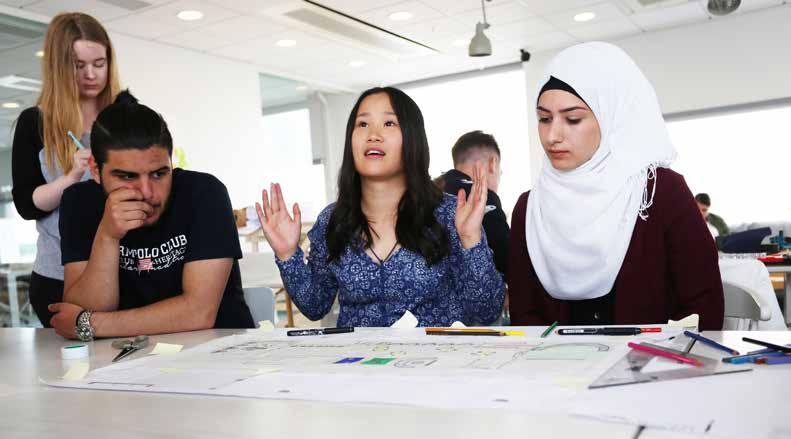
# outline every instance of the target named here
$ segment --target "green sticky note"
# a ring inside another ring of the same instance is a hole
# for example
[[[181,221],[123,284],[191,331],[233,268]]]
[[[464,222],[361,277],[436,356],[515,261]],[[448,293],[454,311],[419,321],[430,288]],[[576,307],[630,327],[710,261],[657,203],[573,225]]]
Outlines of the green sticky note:
[[[396,359],[394,358],[385,358],[377,357],[363,362],[362,364],[371,365],[385,365],[394,360]]]

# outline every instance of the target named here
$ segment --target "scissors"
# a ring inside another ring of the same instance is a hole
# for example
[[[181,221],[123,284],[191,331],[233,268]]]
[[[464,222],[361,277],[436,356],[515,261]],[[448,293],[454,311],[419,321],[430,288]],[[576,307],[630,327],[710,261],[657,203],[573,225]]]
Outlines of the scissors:
[[[111,362],[116,362],[147,346],[149,342],[149,337],[144,335],[140,336],[137,336],[133,339],[126,339],[116,340],[112,342],[112,347],[116,349],[121,349],[121,351]]]

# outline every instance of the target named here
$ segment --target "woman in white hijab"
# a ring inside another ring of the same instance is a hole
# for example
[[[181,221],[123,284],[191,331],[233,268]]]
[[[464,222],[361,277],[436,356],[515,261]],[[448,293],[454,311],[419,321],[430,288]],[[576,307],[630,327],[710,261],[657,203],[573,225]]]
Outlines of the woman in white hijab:
[[[565,49],[550,63],[538,97],[537,110],[540,140],[547,156],[534,190],[522,194],[513,211],[508,280],[513,325],[547,325],[556,320],[563,324],[586,325],[663,323],[695,313],[700,314],[700,329],[721,329],[724,311],[716,248],[683,177],[668,168],[677,155],[670,141],[653,87],[628,55],[614,45],[594,41]]]

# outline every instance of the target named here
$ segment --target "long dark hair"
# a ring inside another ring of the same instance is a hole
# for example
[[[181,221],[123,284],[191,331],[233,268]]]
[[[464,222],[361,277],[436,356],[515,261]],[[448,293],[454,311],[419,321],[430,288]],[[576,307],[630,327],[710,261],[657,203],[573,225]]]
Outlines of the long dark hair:
[[[347,123],[344,154],[338,181],[338,200],[329,221],[326,238],[329,252],[328,262],[338,259],[347,245],[363,248],[371,247],[373,240],[369,223],[361,207],[361,176],[355,168],[352,145],[352,135],[361,102],[370,95],[384,93],[388,95],[402,131],[402,158],[406,185],[406,189],[399,203],[396,227],[396,237],[402,247],[420,254],[430,266],[440,261],[449,254],[448,234],[436,219],[433,212],[443,199],[443,192],[432,182],[428,172],[429,164],[429,151],[422,113],[416,103],[401,90],[390,87],[368,89],[361,94],[351,112]]]

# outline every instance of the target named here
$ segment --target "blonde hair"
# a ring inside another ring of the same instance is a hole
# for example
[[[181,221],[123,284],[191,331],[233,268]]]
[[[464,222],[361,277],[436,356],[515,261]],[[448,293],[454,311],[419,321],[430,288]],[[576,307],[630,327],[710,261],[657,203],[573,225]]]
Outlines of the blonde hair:
[[[42,90],[37,102],[42,118],[43,141],[47,166],[53,172],[56,162],[66,174],[72,169],[73,157],[76,147],[66,135],[70,130],[78,136],[83,132],[83,124],[76,73],[77,60],[73,44],[80,39],[102,44],[107,50],[107,79],[106,86],[97,97],[99,110],[109,105],[120,90],[114,51],[107,32],[97,20],[85,13],[60,13],[53,18],[48,27],[44,45],[44,56],[42,62],[42,73],[43,83]]]

